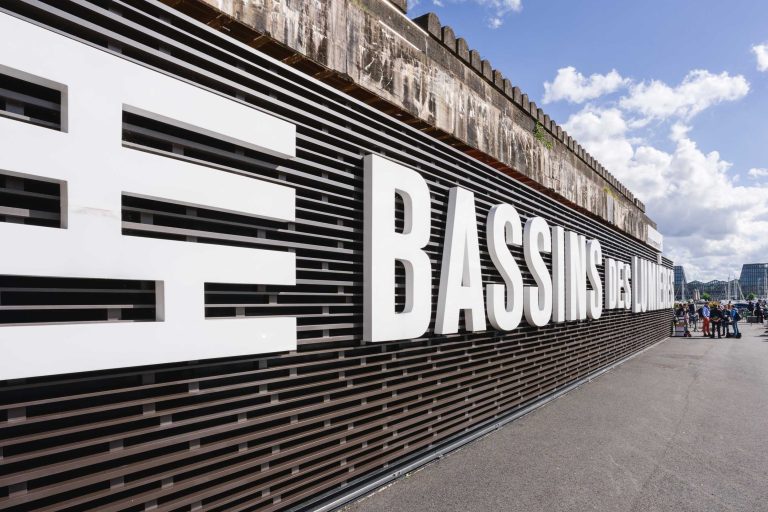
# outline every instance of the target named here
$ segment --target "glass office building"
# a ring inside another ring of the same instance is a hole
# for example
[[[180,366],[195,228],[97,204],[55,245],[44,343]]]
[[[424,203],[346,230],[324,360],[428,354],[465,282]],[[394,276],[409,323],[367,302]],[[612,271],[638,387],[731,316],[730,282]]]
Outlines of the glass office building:
[[[752,263],[748,264],[743,264],[739,280],[742,291],[745,297],[752,293],[757,297],[765,298],[768,293],[768,263]]]
[[[674,280],[675,300],[678,301],[686,300],[691,298],[691,294],[688,293],[687,286],[688,285],[683,266],[674,266]]]

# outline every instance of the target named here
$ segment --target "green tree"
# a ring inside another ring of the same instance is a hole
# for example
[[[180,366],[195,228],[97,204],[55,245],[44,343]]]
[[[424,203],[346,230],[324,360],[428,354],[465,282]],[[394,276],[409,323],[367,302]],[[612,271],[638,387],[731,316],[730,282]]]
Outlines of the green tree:
[[[711,300],[711,296],[710,294],[705,292],[705,293],[702,294],[702,299],[706,301],[710,301]]]
[[[756,297],[754,293],[749,293],[747,297],[748,300],[754,300]]]

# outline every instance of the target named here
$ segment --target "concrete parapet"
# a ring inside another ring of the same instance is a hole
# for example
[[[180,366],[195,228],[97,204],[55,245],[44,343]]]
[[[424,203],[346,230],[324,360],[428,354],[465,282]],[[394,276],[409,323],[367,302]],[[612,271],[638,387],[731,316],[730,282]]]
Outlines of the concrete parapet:
[[[514,91],[515,87],[514,87],[509,79],[505,78],[504,77],[502,84],[502,89],[504,92],[504,94],[511,98],[514,96]]]
[[[501,90],[504,91],[504,81],[506,80],[501,72],[497,70],[493,70],[492,72],[494,85]],[[486,62],[488,61],[483,61]]]
[[[210,19],[216,28],[238,24],[237,38],[269,53],[271,43],[282,50],[273,52],[284,61],[288,49],[302,58],[291,57],[291,64],[401,119],[414,118],[409,123],[501,170],[612,224],[641,241],[646,241],[648,226],[656,226],[644,213],[644,205],[638,200],[525,94],[486,60],[450,27],[443,25],[433,12],[411,20],[402,14],[406,0],[320,0],[311,3],[266,1],[259,3],[213,0],[162,0],[170,5],[199,17],[203,4],[219,14]],[[534,132],[539,123],[547,140]],[[221,15],[232,17],[222,22]],[[244,35],[249,28],[253,35]]]
[[[470,55],[468,45],[465,39],[461,38],[457,38],[455,42],[456,42],[456,46],[455,51],[458,57],[464,61],[469,63]]]
[[[405,14],[407,11],[407,0],[389,0],[390,3],[396,7]]]
[[[522,93],[520,89],[520,88],[515,86],[514,88],[513,86],[513,102],[519,106],[523,105],[522,104]]]
[[[454,49],[455,52],[456,44],[456,37],[454,32],[452,28],[448,26],[442,27],[441,36],[441,40],[444,45],[450,49]]]
[[[482,72],[482,59],[479,51],[473,49],[469,51],[470,57],[470,65],[476,70]]]
[[[442,40],[442,29],[440,21],[436,14],[432,13],[428,13],[413,19],[414,22],[421,27],[438,40]]]

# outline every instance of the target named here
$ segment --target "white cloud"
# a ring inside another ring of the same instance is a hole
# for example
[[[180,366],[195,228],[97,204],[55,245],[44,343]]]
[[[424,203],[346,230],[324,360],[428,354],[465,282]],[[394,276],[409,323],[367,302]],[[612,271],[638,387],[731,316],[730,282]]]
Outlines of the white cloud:
[[[732,76],[725,72],[714,74],[706,70],[694,70],[689,72],[678,86],[672,87],[658,80],[653,80],[649,82],[642,82],[632,86],[628,96],[621,98],[619,104],[623,110],[635,112],[648,118],[657,119],[665,119],[676,117],[688,120],[697,114],[709,107],[725,101],[733,101],[743,98],[749,91],[749,82],[741,75]]]
[[[493,29],[497,29],[498,28],[503,24],[503,20],[499,17],[491,17],[488,22],[488,26]]]
[[[602,108],[591,105],[570,116],[563,127],[646,204],[648,215],[659,224],[659,229],[665,236],[665,250],[676,263],[685,265],[689,280],[697,278],[704,280],[727,277],[728,272],[738,274],[741,262],[762,261],[768,249],[768,185],[741,186],[730,172],[731,164],[723,159],[717,151],[703,152],[690,137],[689,126],[678,122],[669,127],[669,140],[673,145],[672,151],[665,151],[631,136],[633,123],[625,119],[626,112],[618,108]],[[768,169],[756,169],[754,174],[768,175]]]
[[[757,70],[763,72],[768,70],[768,43],[764,43],[758,45],[752,46],[751,51],[755,54],[757,63]]]
[[[754,178],[768,177],[768,168],[752,168],[748,170],[748,175]]]
[[[649,217],[658,223],[658,228],[665,236],[665,252],[677,263],[685,266],[689,279],[709,280],[738,274],[742,262],[764,261],[768,248],[768,180],[741,183],[731,170],[732,165],[716,151],[703,151],[690,135],[691,121],[704,110],[724,102],[736,101],[749,94],[750,84],[742,75],[716,74],[706,70],[691,70],[677,86],[656,80],[638,82],[622,77],[616,69],[604,75],[584,76],[572,67],[560,68],[553,82],[545,82],[544,103],[561,100],[573,103],[591,102],[569,117],[563,127],[639,198],[645,203]],[[754,168],[747,173],[754,179],[768,177],[768,168]],[[617,102],[606,95],[626,87],[628,91]],[[660,144],[654,142],[659,130],[667,130],[668,138]],[[762,50],[753,50],[759,57],[763,50],[768,61],[768,42]]]
[[[476,3],[485,6],[493,12],[489,19],[488,24],[489,28],[496,29],[502,26],[505,16],[511,12],[520,12],[522,9],[522,0],[472,0]]]
[[[573,67],[569,66],[559,69],[553,82],[545,82],[543,104],[561,100],[565,100],[572,103],[579,103],[596,98],[615,91],[629,84],[629,80],[622,77],[615,69],[604,75],[594,73],[587,78]]]
[[[522,0],[475,0],[477,3],[489,5],[493,7],[501,14],[505,14],[512,11],[519,12],[522,8]]]
[[[625,165],[627,161],[631,159],[633,154],[633,146],[627,138],[628,127],[619,109],[601,109],[586,107],[581,111],[571,116],[562,127],[585,147],[589,148],[590,153],[597,158],[606,168],[610,169]]]

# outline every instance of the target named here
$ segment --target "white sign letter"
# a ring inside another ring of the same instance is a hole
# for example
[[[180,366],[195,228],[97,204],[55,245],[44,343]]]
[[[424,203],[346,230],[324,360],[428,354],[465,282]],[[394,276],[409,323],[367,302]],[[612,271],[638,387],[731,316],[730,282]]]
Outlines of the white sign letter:
[[[635,283],[630,284],[631,271],[630,264],[622,262],[620,262],[621,268],[620,275],[622,279],[622,284],[621,286],[624,290],[620,295],[619,307],[629,310],[632,305],[632,287]]]
[[[369,155],[365,157],[364,179],[364,340],[375,342],[419,337],[428,329],[431,312],[431,263],[423,249],[429,241],[431,224],[429,191],[426,182],[417,172],[376,155]],[[395,312],[395,264],[397,260],[405,267],[405,306],[402,312]],[[395,194],[401,197],[404,205],[404,226],[402,234],[395,230]]]
[[[553,300],[552,321],[559,323],[566,321],[565,308],[565,239],[564,228],[555,225],[552,229],[552,270]]]
[[[567,320],[572,321],[578,320],[586,318],[586,254],[585,237],[573,232],[567,232],[565,237],[566,259],[567,264],[566,267],[567,272],[566,277],[566,294],[567,298],[566,311]]]
[[[546,221],[540,217],[532,217],[526,222],[524,230],[524,254],[527,266],[538,285],[525,287],[524,292],[524,311],[527,322],[533,326],[544,326],[550,321],[552,310],[552,281],[541,255],[542,252],[547,253],[551,252],[551,235]]]
[[[598,240],[594,239],[587,242],[587,273],[589,282],[592,289],[587,292],[587,314],[588,318],[596,320],[600,318],[602,313],[603,295],[602,283],[597,268],[602,262],[602,255],[601,246]]]
[[[446,225],[446,231],[442,263],[440,285],[435,326],[435,334],[449,334],[458,332],[459,312],[465,310],[465,324],[468,331],[481,331],[486,329],[482,279],[474,198],[473,193],[459,187],[455,187],[450,190]]]
[[[512,330],[518,326],[522,317],[523,305],[523,282],[519,268],[508,247],[509,243],[518,246],[522,246],[522,227],[520,218],[515,208],[507,204],[500,204],[491,208],[487,222],[487,241],[489,254],[496,268],[506,284],[488,284],[486,289],[488,314],[491,325],[498,330]]]
[[[618,294],[620,290],[620,282],[617,273],[617,265],[615,260],[611,258],[606,258],[606,288],[605,292],[606,296],[606,308],[610,310],[618,308]]]

